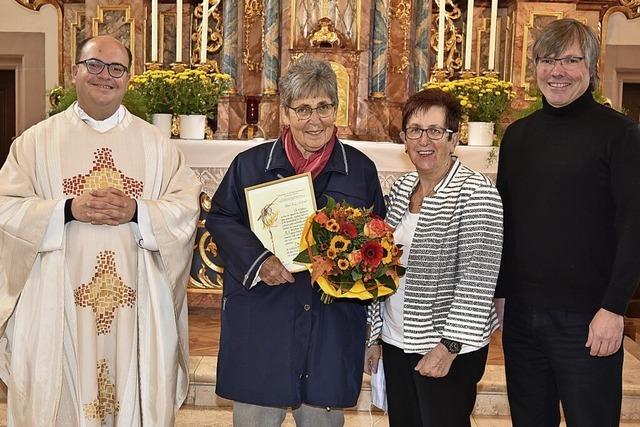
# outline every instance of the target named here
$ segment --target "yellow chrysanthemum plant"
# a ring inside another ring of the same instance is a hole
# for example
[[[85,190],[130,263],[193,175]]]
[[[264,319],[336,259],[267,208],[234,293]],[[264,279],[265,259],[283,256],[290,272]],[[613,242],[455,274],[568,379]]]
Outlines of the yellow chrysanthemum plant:
[[[145,99],[149,113],[154,114],[173,113],[172,91],[167,81],[175,77],[175,72],[168,70],[147,70],[142,74],[131,76],[129,88],[140,92]]]
[[[446,92],[453,94],[460,102],[463,111],[463,115],[467,117],[468,121],[477,122],[497,122],[510,105],[515,96],[512,83],[489,76],[481,76],[450,81],[436,82],[431,82],[424,85],[424,88],[438,88]]]
[[[311,282],[318,284],[322,302],[329,303],[338,298],[353,298],[363,300],[376,300],[388,296],[397,290],[401,276],[406,272],[400,261],[402,251],[401,246],[394,243],[392,229],[384,220],[374,215],[371,209],[362,210],[344,203],[337,203],[330,197],[326,206],[310,216],[304,229],[300,245],[300,252],[294,260],[305,265],[311,274]]]
[[[219,99],[227,89],[231,82],[231,78],[228,74],[220,73],[208,73],[200,69],[188,69],[175,74],[173,78],[167,80],[168,84],[172,87],[174,96],[173,103],[173,112],[180,115],[199,114],[210,116],[214,113]]]

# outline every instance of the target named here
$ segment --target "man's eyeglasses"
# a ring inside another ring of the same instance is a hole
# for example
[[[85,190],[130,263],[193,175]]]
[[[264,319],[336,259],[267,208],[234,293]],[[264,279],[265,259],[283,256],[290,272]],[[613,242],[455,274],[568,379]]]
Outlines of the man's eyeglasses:
[[[329,117],[333,114],[334,110],[334,104],[322,104],[314,108],[307,105],[303,105],[298,107],[287,106],[287,108],[292,109],[296,115],[299,120],[305,120],[309,119],[315,110],[320,118],[325,118]]]
[[[445,134],[451,134],[455,133],[453,130],[434,126],[426,128],[414,127],[409,127],[405,129],[405,135],[407,139],[412,140],[419,140],[422,136],[425,132],[427,136],[430,140],[436,141],[441,140]]]
[[[569,56],[560,58],[540,57],[536,57],[536,64],[542,68],[551,70],[555,67],[556,63],[560,63],[563,68],[569,70],[577,68],[584,59],[584,57],[574,56]]]
[[[111,77],[115,78],[119,78],[129,71],[127,67],[119,63],[112,63],[108,64],[97,59],[92,58],[77,62],[76,65],[84,64],[90,74],[94,74],[96,75],[101,73],[105,67],[107,67],[108,73]]]

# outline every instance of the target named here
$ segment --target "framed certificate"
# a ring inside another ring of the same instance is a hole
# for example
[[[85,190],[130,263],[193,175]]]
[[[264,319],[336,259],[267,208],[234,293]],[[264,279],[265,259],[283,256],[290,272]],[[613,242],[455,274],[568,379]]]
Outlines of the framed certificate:
[[[306,270],[305,266],[292,262],[300,250],[300,241],[307,218],[316,211],[315,199],[311,173],[305,173],[245,188],[245,193],[251,229],[267,249],[277,256],[286,268],[291,272],[296,272]]]

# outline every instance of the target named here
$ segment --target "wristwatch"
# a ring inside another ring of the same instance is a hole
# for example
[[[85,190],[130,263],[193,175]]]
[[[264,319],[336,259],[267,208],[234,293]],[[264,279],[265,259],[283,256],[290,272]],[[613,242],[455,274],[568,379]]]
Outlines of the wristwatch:
[[[462,344],[459,342],[447,339],[448,338],[442,338],[440,342],[444,345],[447,350],[452,354],[458,354],[461,350]]]

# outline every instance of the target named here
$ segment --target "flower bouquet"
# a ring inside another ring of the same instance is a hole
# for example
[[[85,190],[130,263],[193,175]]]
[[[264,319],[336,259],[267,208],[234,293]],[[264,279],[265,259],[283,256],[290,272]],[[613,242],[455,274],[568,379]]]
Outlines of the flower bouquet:
[[[344,203],[337,203],[330,197],[326,206],[309,217],[305,226],[300,245],[301,251],[293,261],[305,264],[311,273],[311,283],[317,283],[322,294],[322,302],[331,303],[334,298],[356,298],[362,300],[378,299],[391,294],[397,290],[400,277],[404,275],[405,268],[399,264],[402,250],[399,245],[394,244],[393,231],[385,221],[373,214],[371,209],[361,210]]]

